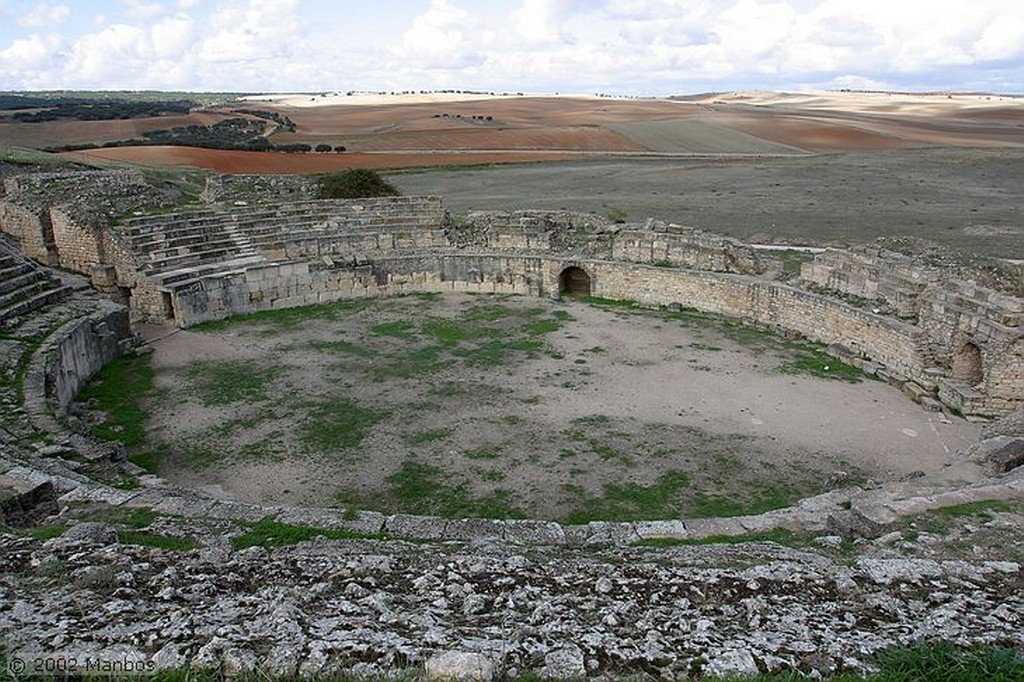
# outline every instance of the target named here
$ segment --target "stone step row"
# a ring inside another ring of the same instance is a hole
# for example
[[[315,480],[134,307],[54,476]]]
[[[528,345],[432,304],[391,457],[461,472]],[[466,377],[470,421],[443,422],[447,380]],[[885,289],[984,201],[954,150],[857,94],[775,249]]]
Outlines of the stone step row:
[[[240,237],[227,233],[221,233],[214,235],[210,235],[207,239],[197,240],[192,243],[173,244],[146,251],[136,252],[143,262],[154,262],[162,259],[189,254],[201,254],[208,252],[238,250],[252,248],[251,241],[244,236]]]
[[[435,213],[421,214],[410,212],[402,212],[391,215],[367,214],[340,215],[334,214],[321,215],[249,217],[242,218],[228,214],[218,216],[216,220],[205,219],[183,222],[166,222],[144,232],[124,233],[132,243],[142,247],[151,242],[160,242],[203,235],[212,232],[220,232],[227,228],[239,229],[247,233],[260,231],[264,229],[278,231],[301,226],[313,226],[328,230],[340,228],[359,229],[405,225],[422,229],[434,228],[438,221]]]
[[[387,225],[384,229],[369,231],[353,231],[349,225],[340,226],[338,230],[320,229],[300,229],[300,226],[290,226],[286,232],[267,230],[258,233],[250,233],[246,235],[254,245],[292,243],[320,239],[348,239],[355,238],[362,239],[380,236],[389,236],[399,233],[406,232],[415,234],[423,232],[417,224],[404,223]]]
[[[253,258],[255,262],[260,262],[265,259],[254,249],[218,248],[166,257],[146,263],[140,268],[143,273],[149,276],[176,271],[189,266],[209,264],[215,265],[220,262],[226,262],[246,258]]]
[[[142,257],[142,271],[147,272],[160,272],[186,264],[203,262],[219,258],[249,256],[256,255],[260,249],[281,248],[287,244],[329,239],[341,241],[363,240],[381,235],[391,236],[398,232],[419,233],[418,226],[411,224],[400,224],[378,232],[328,232],[321,230],[296,232],[293,228],[283,233],[279,230],[265,229],[259,234],[243,234],[242,239],[223,233],[211,240],[209,232],[203,236],[177,240],[174,245],[164,244],[152,249],[147,245],[142,248],[135,247],[135,251]]]
[[[238,222],[252,221],[257,222],[279,219],[290,221],[301,216],[316,217],[324,219],[341,218],[349,220],[363,216],[381,216],[383,207],[390,203],[398,214],[414,214],[435,220],[439,213],[438,206],[413,197],[393,200],[367,200],[367,204],[372,203],[374,210],[358,212],[347,206],[331,202],[317,203],[283,204],[269,209],[265,206],[239,207],[224,211],[202,210],[183,213],[141,217],[128,220],[121,228],[121,232],[130,238],[150,232],[161,232],[169,228],[194,224],[211,219],[216,223],[226,219]]]
[[[26,297],[15,300],[8,304],[0,304],[0,324],[38,310],[67,297],[71,294],[71,288],[64,285],[48,282],[48,286]]]
[[[22,287],[34,280],[39,278],[40,274],[29,265],[25,263],[21,263],[13,266],[0,269],[0,295]]]
[[[223,275],[236,272],[242,272],[250,266],[266,263],[266,259],[259,255],[218,260],[214,262],[179,268],[179,269],[149,274],[149,278],[159,286],[177,288],[208,277]]]
[[[202,247],[212,241],[216,241],[233,232],[247,239],[277,243],[294,240],[293,235],[302,234],[302,238],[333,237],[351,234],[372,234],[376,232],[417,231],[429,230],[431,226],[423,222],[403,220],[399,221],[375,221],[375,224],[332,223],[314,222],[310,223],[266,224],[243,225],[227,223],[215,227],[206,225],[192,229],[169,232],[157,236],[151,235],[130,240],[131,247],[137,254],[148,254],[183,247]]]
[[[13,287],[4,293],[0,294],[0,309],[5,308],[23,299],[28,298],[35,294],[52,286],[51,281],[40,273],[36,272],[29,277],[24,279],[19,286]]]

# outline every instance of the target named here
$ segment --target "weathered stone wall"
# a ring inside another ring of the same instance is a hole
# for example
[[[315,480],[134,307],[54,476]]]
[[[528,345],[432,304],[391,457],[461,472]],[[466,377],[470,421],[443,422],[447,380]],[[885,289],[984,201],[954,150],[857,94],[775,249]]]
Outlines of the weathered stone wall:
[[[649,221],[642,229],[633,227],[622,230],[616,235],[611,256],[614,260],[684,267],[693,269],[754,275],[764,274],[770,270],[773,263],[759,255],[757,251],[737,240],[707,233],[695,228],[655,221]]]
[[[850,306],[840,301],[778,283],[736,275],[660,268],[617,263],[594,263],[593,281],[595,295],[621,299],[634,299],[645,305],[661,305],[673,303],[744,320],[780,330],[794,331],[814,341],[846,347],[858,355],[883,363],[901,378],[919,379],[927,364],[925,352],[927,341],[924,334],[912,325]]]
[[[936,366],[946,371],[940,382],[947,403],[969,412],[1005,413],[1024,402],[1024,365],[1021,358],[1024,336],[1024,300],[963,282],[948,281],[928,288],[920,297],[919,325],[931,342]]]
[[[803,264],[801,270],[801,279],[835,291],[891,306],[894,313],[902,317],[912,318],[917,315],[918,297],[926,287],[941,280],[942,276],[938,269],[920,265],[911,258],[901,254],[876,248],[864,247],[850,250],[840,250],[830,249],[816,256],[814,261]]]
[[[568,252],[599,257],[611,255],[611,238],[620,228],[592,214],[566,211],[553,212],[528,210],[511,212],[489,211],[471,212],[463,222],[454,224],[448,232],[452,245],[458,248],[476,248],[486,250],[544,252],[553,251]]]
[[[315,199],[317,194],[317,184],[315,180],[306,176],[296,175],[219,175],[208,178],[201,198],[208,203],[226,202],[263,203]]]
[[[20,203],[4,202],[26,250],[60,258],[60,265],[91,274],[96,287],[129,303],[136,319],[172,320],[181,327],[251,311],[322,303],[348,297],[385,296],[414,291],[474,291],[552,295],[571,282],[559,280],[567,267],[576,266],[582,292],[654,305],[681,304],[831,344],[843,355],[884,364],[889,375],[915,381],[914,394],[936,392],[944,402],[967,412],[1000,414],[1021,404],[1020,340],[1022,299],[950,280],[937,268],[880,248],[864,248],[851,252],[827,251],[802,268],[803,289],[778,283],[779,264],[738,241],[671,224],[617,225],[591,214],[529,211],[475,213],[457,224],[450,222],[439,197],[393,197],[359,200],[303,200],[284,203],[235,205],[132,219],[111,228],[104,212],[49,208],[45,225],[28,210],[48,181],[37,175],[30,180],[6,183]],[[254,191],[268,184],[290,195],[305,195],[305,181],[237,177],[211,183],[211,192]],[[50,179],[61,186],[109,186],[128,197],[143,184],[135,175],[114,178],[89,173],[91,180]]]
[[[371,263],[359,264],[348,263],[328,265],[306,262],[271,264],[247,268],[244,272],[206,278],[175,290],[173,302],[177,323],[186,326],[251,312],[325,303],[352,298],[371,298],[419,292],[463,292],[543,295],[557,290],[557,261],[553,264],[540,257],[484,255],[433,254],[425,256],[383,256]],[[554,289],[549,288],[554,271]]]
[[[52,207],[49,212],[53,233],[54,243],[60,266],[77,272],[88,273],[92,267],[104,261],[101,245],[108,230],[105,226],[100,226],[79,220],[73,217],[59,207]]]
[[[743,274],[765,274],[778,264],[760,256],[756,250],[736,240],[706,233],[698,229],[652,220],[644,224],[625,225],[612,223],[592,214],[572,212],[517,211],[513,212],[472,212],[462,223],[453,226],[448,235],[454,247],[493,251],[518,251],[569,254],[580,257],[606,259]]]
[[[132,337],[127,308],[111,303],[103,303],[97,311],[87,316],[73,320],[47,339],[45,346],[41,349],[45,365],[46,395],[52,409],[58,414],[64,414],[80,388],[109,362],[123,354],[131,344]]]
[[[88,267],[79,268],[79,263],[88,263],[94,249],[85,231],[106,230],[111,221],[124,216],[165,207],[174,202],[164,191],[147,183],[142,173],[136,170],[80,171],[53,173],[28,173],[4,177],[5,197],[0,203],[0,231],[9,233],[21,242],[24,253],[48,265],[60,265],[88,273]],[[63,261],[60,253],[61,239],[73,252]],[[65,234],[55,235],[55,229],[65,230]],[[61,224],[56,228],[53,219]]]
[[[56,264],[56,256],[53,252],[52,241],[52,233],[49,223],[49,215],[44,211],[37,211],[25,206],[9,201],[0,201],[0,230],[14,237],[18,241],[22,254],[48,265]]]
[[[368,264],[325,268],[305,263],[290,263],[249,269],[243,274],[207,279],[175,292],[175,307],[185,325],[253,311],[323,303],[345,298],[388,296],[421,291],[462,291],[541,295],[557,294],[561,270],[571,265],[583,268],[591,276],[594,295],[619,299],[633,299],[650,306],[677,304],[798,333],[818,342],[839,344],[859,354],[885,364],[898,377],[923,381],[923,369],[930,364],[926,359],[927,339],[920,329],[900,321],[851,307],[839,301],[784,285],[743,276],[604,261],[567,260],[548,256],[477,254],[439,254],[427,256],[381,257]]]

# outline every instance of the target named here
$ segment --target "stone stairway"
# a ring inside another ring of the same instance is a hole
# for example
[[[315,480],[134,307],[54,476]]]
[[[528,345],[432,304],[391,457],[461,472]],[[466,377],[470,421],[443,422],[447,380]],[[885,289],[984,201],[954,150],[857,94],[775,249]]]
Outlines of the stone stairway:
[[[28,259],[20,255],[6,239],[0,237],[0,328],[12,326],[17,320],[27,314],[66,298],[70,293],[70,288],[51,276],[44,270]]]
[[[271,205],[235,207],[226,210],[206,209],[162,216],[149,216],[130,220],[117,229],[138,258],[139,271],[159,287],[175,287],[208,277],[234,272],[271,260],[289,260],[344,255],[366,251],[439,246],[446,240],[440,226],[444,215],[440,202],[416,197],[391,197],[358,201],[310,201]]]

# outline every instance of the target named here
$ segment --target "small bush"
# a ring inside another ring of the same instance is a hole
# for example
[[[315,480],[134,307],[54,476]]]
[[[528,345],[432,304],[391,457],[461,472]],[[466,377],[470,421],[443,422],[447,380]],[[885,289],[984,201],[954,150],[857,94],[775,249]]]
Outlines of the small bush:
[[[395,187],[383,179],[377,172],[367,169],[355,169],[321,176],[317,179],[318,187],[318,197],[323,198],[359,198],[389,196],[396,196],[400,194]]]

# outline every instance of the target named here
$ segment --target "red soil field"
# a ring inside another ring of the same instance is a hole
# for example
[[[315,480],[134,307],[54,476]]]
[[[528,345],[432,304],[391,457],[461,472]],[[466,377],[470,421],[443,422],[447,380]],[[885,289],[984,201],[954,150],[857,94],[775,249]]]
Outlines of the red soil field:
[[[356,168],[369,168],[376,169],[474,165],[479,164],[555,161],[570,158],[575,155],[567,152],[491,152],[349,153],[337,154],[230,151],[174,146],[150,146],[97,149],[62,153],[64,157],[87,163],[114,162],[160,167],[190,167],[207,169],[226,174],[299,174],[325,172]]]

